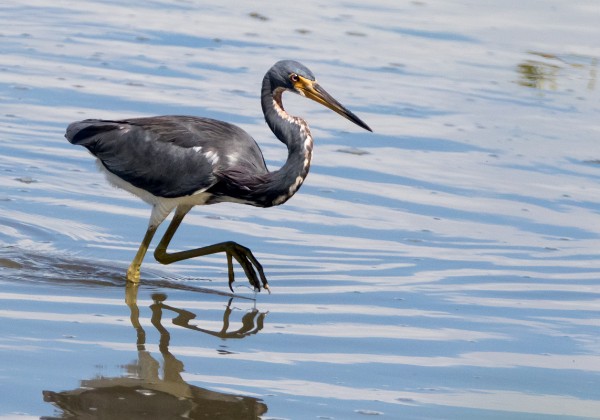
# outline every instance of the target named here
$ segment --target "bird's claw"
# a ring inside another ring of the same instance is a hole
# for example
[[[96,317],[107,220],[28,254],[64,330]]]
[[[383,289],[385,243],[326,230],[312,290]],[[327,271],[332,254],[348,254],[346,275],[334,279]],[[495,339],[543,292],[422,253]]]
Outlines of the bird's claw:
[[[227,257],[229,281],[229,288],[233,293],[233,285],[235,278],[233,267],[233,259],[234,257],[243,269],[251,285],[255,291],[260,292],[261,288],[261,281],[264,288],[270,293],[270,289],[262,266],[254,256],[249,248],[247,248],[234,242],[230,242],[229,248],[226,252]]]
[[[271,294],[271,292],[270,288],[268,284],[264,285],[263,284],[263,288],[270,294]],[[253,289],[255,293],[258,293],[262,290],[258,287],[254,287]]]

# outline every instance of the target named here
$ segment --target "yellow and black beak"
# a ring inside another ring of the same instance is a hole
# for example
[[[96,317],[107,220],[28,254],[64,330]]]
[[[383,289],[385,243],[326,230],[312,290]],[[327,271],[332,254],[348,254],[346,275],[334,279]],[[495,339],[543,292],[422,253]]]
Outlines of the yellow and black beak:
[[[316,82],[298,75],[297,74],[296,79],[293,81],[294,87],[298,93],[327,107],[356,124],[365,129],[372,132],[371,128],[353,113],[341,104],[329,94]]]

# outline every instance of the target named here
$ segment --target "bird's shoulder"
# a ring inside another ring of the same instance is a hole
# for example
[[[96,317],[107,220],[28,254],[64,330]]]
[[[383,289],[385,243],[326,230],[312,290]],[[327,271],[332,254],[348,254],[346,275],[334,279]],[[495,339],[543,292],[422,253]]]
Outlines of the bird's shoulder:
[[[120,121],[123,128],[136,130],[140,130],[152,135],[154,141],[158,141],[172,143],[182,147],[195,147],[210,144],[228,143],[231,142],[253,143],[254,141],[248,133],[236,125],[227,122],[209,118],[190,116],[170,115],[168,116],[162,116],[132,119]]]

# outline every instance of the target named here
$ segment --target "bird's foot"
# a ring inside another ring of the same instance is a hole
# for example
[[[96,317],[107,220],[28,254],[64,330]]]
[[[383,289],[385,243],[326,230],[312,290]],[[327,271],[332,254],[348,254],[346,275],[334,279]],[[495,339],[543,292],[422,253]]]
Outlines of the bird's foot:
[[[132,283],[137,284],[140,282],[140,271],[139,267],[134,267],[130,266],[127,271],[126,276],[127,281]]]
[[[256,291],[260,291],[262,281],[262,286],[270,293],[269,285],[262,266],[254,256],[250,249],[238,244],[234,242],[226,242],[226,251],[228,267],[229,283],[229,288],[233,293],[233,283],[235,280],[232,261],[234,257],[243,269],[250,283]]]
[[[126,292],[125,301],[128,306],[132,306],[137,304],[137,295],[139,283],[133,283],[128,281],[126,285]]]

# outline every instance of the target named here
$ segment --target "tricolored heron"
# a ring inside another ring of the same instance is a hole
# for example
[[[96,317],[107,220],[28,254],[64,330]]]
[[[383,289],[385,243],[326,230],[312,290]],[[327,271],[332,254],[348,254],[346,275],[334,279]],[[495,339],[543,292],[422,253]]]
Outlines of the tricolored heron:
[[[248,248],[230,241],[195,249],[171,253],[167,252],[167,248],[182,220],[193,206],[229,202],[241,203],[261,207],[269,207],[283,204],[297,192],[308,173],[312,156],[313,140],[307,124],[303,119],[287,114],[282,104],[282,94],[286,91],[294,92],[322,104],[363,128],[372,131],[364,122],[338,102],[321,87],[310,70],[296,61],[284,60],[273,65],[263,78],[261,100],[265,120],[272,131],[288,148],[288,159],[279,170],[270,172],[267,168],[260,148],[251,136],[237,126],[213,119],[188,116],[162,116],[121,120],[107,120],[89,119],[70,124],[65,135],[70,143],[86,147],[98,160],[98,165],[112,184],[132,193],[153,206],[146,233],[136,254],[127,271],[127,281],[139,283],[141,264],[157,228],[171,212],[176,210],[172,220],[154,252],[155,260],[165,264],[204,255],[225,252],[227,259],[230,290],[234,281],[233,258],[240,264],[252,286],[260,291],[259,276],[264,288],[269,288],[262,266]]]

